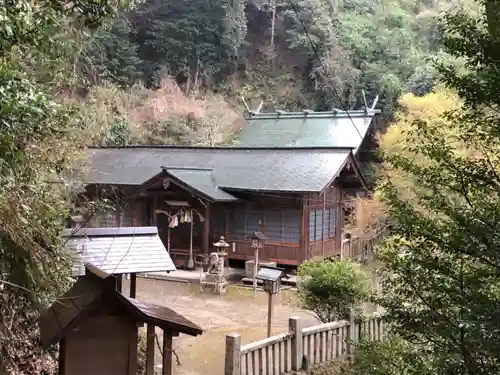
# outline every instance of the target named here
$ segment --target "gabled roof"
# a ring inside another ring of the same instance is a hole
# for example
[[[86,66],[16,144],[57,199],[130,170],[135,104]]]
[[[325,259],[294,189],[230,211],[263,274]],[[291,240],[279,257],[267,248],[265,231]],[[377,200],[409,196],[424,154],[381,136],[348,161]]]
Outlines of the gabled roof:
[[[72,277],[81,276],[85,274],[84,264],[91,264],[110,274],[136,273],[170,271],[175,271],[176,267],[158,235],[158,228],[154,227],[131,227],[109,228],[80,228],[64,229],[62,235],[67,238],[66,246],[74,255],[75,260],[72,269]]]
[[[351,148],[343,148],[227,148],[130,146],[119,148],[92,148],[88,150],[88,173],[87,182],[95,184],[130,185],[141,185],[159,174],[162,168],[176,178],[185,182],[195,184],[194,188],[201,191],[215,200],[227,200],[231,191],[291,192],[321,192],[337,176],[352,156]]]
[[[221,189],[217,186],[211,169],[181,168],[163,168],[166,175],[171,177],[179,183],[183,184],[193,189],[199,193],[206,196],[209,199],[215,201],[235,201],[237,198]]]
[[[86,276],[78,280],[73,286],[63,297],[59,298],[48,308],[41,313],[39,320],[41,338],[43,346],[47,346],[57,343],[91,313],[92,309],[104,301],[112,302],[121,307],[135,320],[142,323],[151,323],[163,329],[195,336],[201,334],[202,330],[199,326],[167,307],[126,297],[116,290],[116,279],[112,276],[103,272],[96,267],[88,266]]]
[[[377,110],[360,111],[300,112],[251,113],[247,119],[247,124],[242,130],[235,145],[243,147],[348,147],[353,149],[355,153],[366,136],[374,115],[381,112]]]

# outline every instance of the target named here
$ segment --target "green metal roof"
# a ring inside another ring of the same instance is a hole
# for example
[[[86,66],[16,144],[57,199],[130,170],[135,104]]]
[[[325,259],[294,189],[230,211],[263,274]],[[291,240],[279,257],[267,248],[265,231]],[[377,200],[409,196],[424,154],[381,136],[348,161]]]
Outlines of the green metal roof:
[[[88,148],[88,157],[87,182],[98,184],[131,185],[140,185],[157,175],[164,168],[175,177],[215,200],[225,200],[229,198],[221,190],[271,191],[294,192],[320,192],[342,170],[352,154],[350,149],[330,148],[326,149],[276,148],[207,148],[198,147],[144,147],[104,148]],[[187,169],[205,169],[205,171],[187,171]]]
[[[361,111],[301,112],[252,113],[248,117],[247,124],[240,132],[236,145],[243,147],[351,147],[356,152],[367,134],[374,115],[381,111],[375,110]]]

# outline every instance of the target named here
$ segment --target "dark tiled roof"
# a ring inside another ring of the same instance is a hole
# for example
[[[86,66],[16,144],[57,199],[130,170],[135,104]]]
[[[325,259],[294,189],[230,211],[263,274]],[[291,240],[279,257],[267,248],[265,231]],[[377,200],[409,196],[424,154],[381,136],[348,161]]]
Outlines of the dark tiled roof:
[[[346,112],[341,111],[331,112],[325,112],[263,113],[251,114],[247,121],[247,125],[242,130],[238,137],[237,146],[246,147],[352,147],[355,152],[366,135],[375,114],[380,112],[371,110],[366,113],[362,111],[350,111],[348,116]]]
[[[154,227],[123,227],[119,228],[97,228],[65,229],[61,235],[68,238],[66,246],[76,256],[72,269],[72,276],[81,276],[85,274],[85,264],[89,263],[110,274],[140,273],[166,271],[175,271],[176,267],[173,262],[158,234],[158,229]]]
[[[216,201],[234,201],[238,199],[230,194],[218,188],[215,182],[215,179],[210,169],[181,169],[167,168],[165,171],[170,175],[178,180],[210,198]]]
[[[167,170],[188,168],[211,169],[210,175],[215,186],[222,189],[231,190],[278,191],[294,192],[321,191],[341,170],[351,155],[351,149],[330,148],[326,149],[276,148],[216,148],[182,147],[126,147],[122,148],[94,148],[88,150],[88,183],[124,185],[140,185],[157,175],[164,166]]]

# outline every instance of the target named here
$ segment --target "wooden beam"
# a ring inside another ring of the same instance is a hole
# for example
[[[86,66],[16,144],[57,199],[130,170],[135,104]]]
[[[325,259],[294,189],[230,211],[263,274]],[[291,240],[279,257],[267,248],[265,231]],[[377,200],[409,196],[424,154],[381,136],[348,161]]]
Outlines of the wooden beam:
[[[172,333],[169,331],[164,330],[163,335],[163,347],[162,370],[162,375],[172,375],[172,354],[173,350],[172,339]]]

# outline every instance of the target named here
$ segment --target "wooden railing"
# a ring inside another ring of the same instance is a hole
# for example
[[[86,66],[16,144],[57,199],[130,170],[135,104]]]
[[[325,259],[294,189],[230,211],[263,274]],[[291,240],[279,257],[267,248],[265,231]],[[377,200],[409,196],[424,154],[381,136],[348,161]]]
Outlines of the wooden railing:
[[[377,244],[390,232],[385,227],[377,232],[370,236],[366,235],[360,236],[355,236],[342,240],[341,255],[341,259],[348,259],[364,263],[375,260],[375,254],[374,250]]]
[[[307,366],[343,358],[352,352],[353,346],[361,339],[375,341],[383,338],[383,327],[382,318],[378,313],[365,320],[356,322],[342,321],[323,324],[301,329],[301,320],[297,317],[289,317],[289,332],[241,346],[241,336],[237,334],[226,335],[225,375],[279,375],[293,371],[299,371]]]

